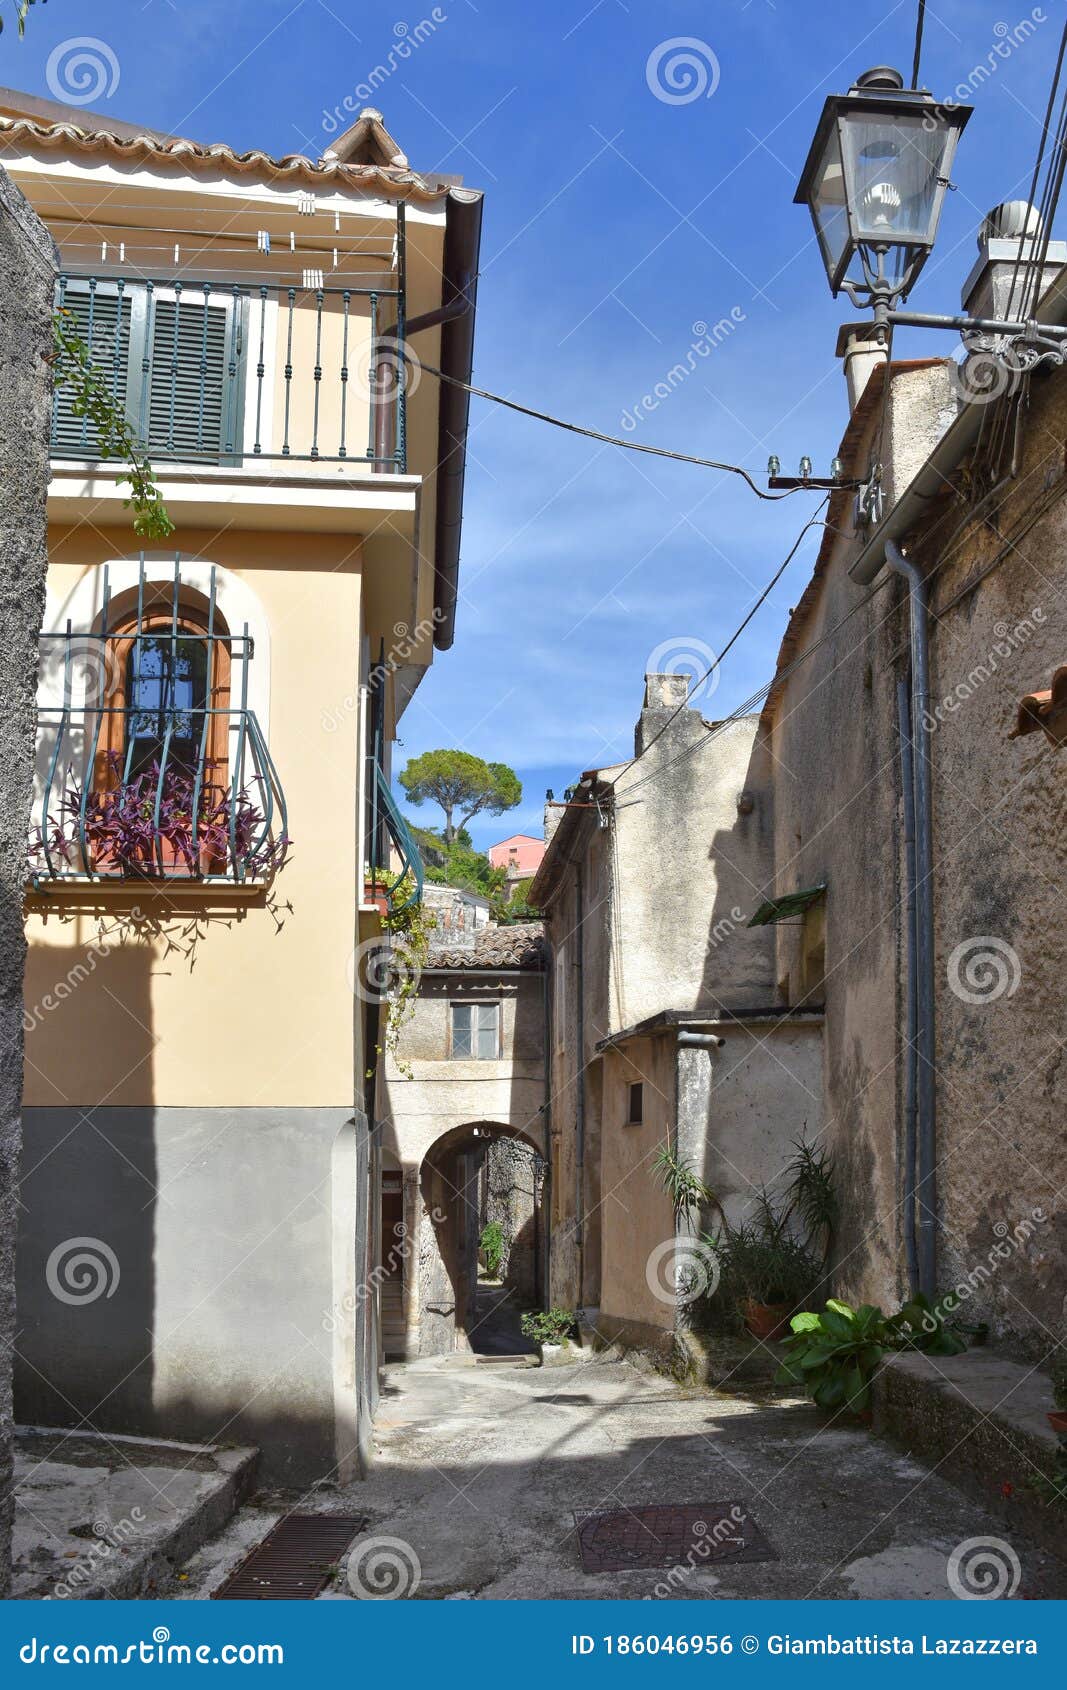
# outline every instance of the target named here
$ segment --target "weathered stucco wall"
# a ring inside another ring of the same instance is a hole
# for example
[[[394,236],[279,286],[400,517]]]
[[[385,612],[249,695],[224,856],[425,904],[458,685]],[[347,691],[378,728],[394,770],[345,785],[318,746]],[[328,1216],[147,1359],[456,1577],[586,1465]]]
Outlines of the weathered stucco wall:
[[[52,241],[4,171],[0,168],[0,291],[4,301],[0,324],[0,589],[4,636],[0,644],[0,930],[0,1597],[7,1592],[10,1569],[12,1424],[11,1351],[16,1331],[14,1264],[20,1136],[24,948],[22,905],[34,763],[36,678],[47,563],[45,511],[52,384],[44,357],[51,344],[51,319],[56,256]]]
[[[1067,749],[1050,745],[1042,733],[1010,740],[1021,696],[1050,686],[1051,673],[1067,660],[1067,516],[1064,441],[1067,436],[1067,373],[1055,371],[1032,380],[1017,475],[982,520],[972,520],[951,547],[943,531],[921,543],[920,560],[933,574],[931,754],[933,772],[938,1018],[937,1043],[941,1286],[963,1288],[961,1319],[987,1321],[999,1342],[1036,1361],[1067,1339],[1067,1079],[1063,1040],[1067,942],[1062,903],[1067,874]]]
[[[1067,937],[1060,915],[1067,864],[1062,756],[1042,735],[1009,739],[1022,695],[1046,687],[1066,655],[1063,607],[1067,557],[1063,440],[1067,423],[1067,377],[1056,371],[1032,381],[1017,475],[1009,475],[1010,445],[999,468],[970,460],[957,475],[958,491],[933,507],[907,543],[931,584],[932,705],[927,723],[933,780],[939,1293],[963,1286],[960,1318],[990,1323],[995,1340],[1036,1360],[1063,1339],[1067,1320],[1067,1152],[1062,1127],[1067,1091],[1060,1036]],[[908,673],[908,615],[901,585],[885,577],[868,605],[846,571],[858,544],[845,535],[829,559],[816,601],[798,636],[800,650],[830,636],[782,685],[773,713],[777,890],[826,881],[826,1135],[837,1159],[843,1206],[838,1283],[844,1295],[890,1305],[904,1290],[901,1132],[904,1036],[904,875],[895,687]],[[898,492],[946,422],[944,372],[934,368],[896,376],[890,413]],[[779,978],[795,967],[796,931],[779,929]],[[979,494],[1005,476],[1000,494],[976,510]]]

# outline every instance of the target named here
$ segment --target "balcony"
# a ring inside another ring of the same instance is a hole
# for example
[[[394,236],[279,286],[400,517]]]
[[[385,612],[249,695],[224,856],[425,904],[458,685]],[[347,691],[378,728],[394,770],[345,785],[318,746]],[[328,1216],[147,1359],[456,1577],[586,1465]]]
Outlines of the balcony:
[[[321,272],[305,275],[305,285],[126,278],[66,273],[58,281],[56,303],[71,330],[85,340],[100,374],[153,462],[278,470],[283,464],[352,466],[353,471],[404,475],[407,467],[406,394],[398,348],[405,330],[402,268],[397,289],[320,286]],[[53,403],[52,458],[90,463],[102,459],[99,441],[89,417],[75,415],[69,393],[59,386]]]
[[[192,589],[175,565],[172,581],[148,580],[142,558],[135,585],[113,596],[106,566],[102,573],[102,608],[90,629],[42,633],[36,793],[29,854],[31,886],[40,892],[69,881],[84,885],[173,882],[254,889],[266,885],[284,862],[289,843],[285,797],[256,712],[249,699],[253,643],[248,631],[230,630],[219,611],[214,568],[206,593]]]

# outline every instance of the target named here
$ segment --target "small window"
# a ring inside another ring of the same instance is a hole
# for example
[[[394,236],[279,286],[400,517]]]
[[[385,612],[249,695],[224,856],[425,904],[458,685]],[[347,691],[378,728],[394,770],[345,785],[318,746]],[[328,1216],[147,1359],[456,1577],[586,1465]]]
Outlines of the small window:
[[[479,1004],[453,1003],[451,1007],[451,1056],[457,1059],[469,1059],[496,1060],[499,1055],[500,1029],[500,1003]]]
[[[630,1083],[629,1088],[629,1103],[627,1123],[633,1125],[643,1123],[643,1083]]]

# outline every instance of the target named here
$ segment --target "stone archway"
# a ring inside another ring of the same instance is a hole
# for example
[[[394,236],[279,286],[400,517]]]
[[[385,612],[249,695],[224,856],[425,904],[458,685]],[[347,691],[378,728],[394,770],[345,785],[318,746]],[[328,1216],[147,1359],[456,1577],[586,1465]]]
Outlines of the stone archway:
[[[417,1354],[427,1356],[480,1347],[472,1338],[478,1327],[478,1242],[486,1215],[502,1219],[510,1209],[513,1227],[508,1242],[517,1247],[513,1286],[521,1301],[536,1302],[547,1275],[547,1242],[544,1231],[544,1160],[542,1147],[527,1133],[497,1122],[468,1122],[443,1134],[427,1151],[420,1170],[420,1218],[417,1257]],[[523,1159],[529,1173],[520,1172]]]

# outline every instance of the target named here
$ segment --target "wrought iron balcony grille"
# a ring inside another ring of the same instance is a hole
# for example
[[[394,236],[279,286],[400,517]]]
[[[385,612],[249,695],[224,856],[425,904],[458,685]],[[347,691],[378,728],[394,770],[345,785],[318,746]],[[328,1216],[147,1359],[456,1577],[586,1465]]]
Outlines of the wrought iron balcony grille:
[[[276,284],[129,278],[66,273],[57,282],[56,305],[71,332],[84,340],[101,376],[151,459],[234,465],[251,459],[363,463],[376,471],[405,472],[407,427],[404,361],[397,349],[404,337],[404,289],[401,269],[398,289],[310,288]],[[75,413],[70,392],[59,385],[53,402],[52,457],[94,461],[103,455],[91,419]]]
[[[255,653],[247,623],[239,633],[227,627],[218,607],[216,569],[211,567],[206,594],[183,582],[177,558],[172,579],[149,581],[141,555],[135,586],[114,596],[107,566],[103,568],[101,610],[90,631],[43,632],[35,815],[30,844],[30,878],[38,889],[57,882],[171,881],[264,884],[283,863],[289,843],[285,799],[260,723],[249,703],[249,670]]]
[[[367,735],[367,813],[368,865],[372,896],[381,890],[387,898],[391,916],[396,916],[422,902],[424,886],[424,867],[416,841],[394,798],[384,770],[385,678],[384,641],[370,678]]]

